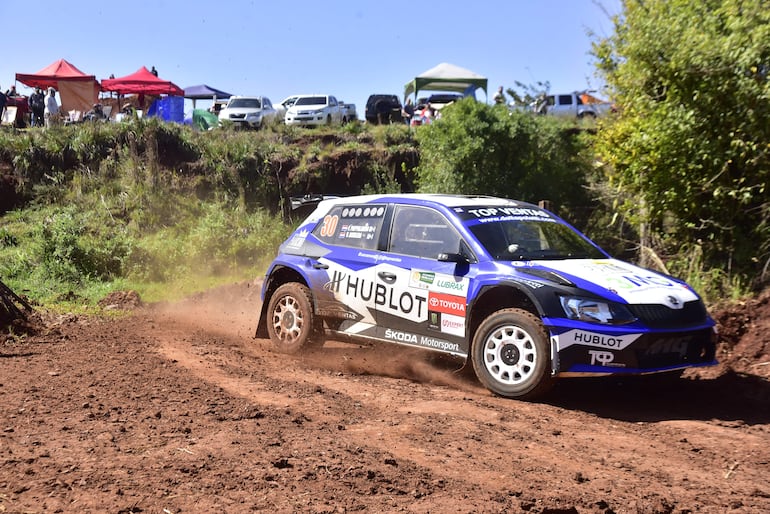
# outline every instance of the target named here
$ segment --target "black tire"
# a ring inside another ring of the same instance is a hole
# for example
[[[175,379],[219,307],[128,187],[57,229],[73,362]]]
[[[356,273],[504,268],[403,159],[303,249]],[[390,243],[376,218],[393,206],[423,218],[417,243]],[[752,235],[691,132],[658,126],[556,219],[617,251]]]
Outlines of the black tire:
[[[543,395],[553,386],[554,379],[551,375],[551,362],[548,336],[541,320],[529,312],[521,309],[511,308],[497,311],[486,318],[477,329],[473,340],[471,357],[475,373],[480,382],[492,392],[503,397],[525,400],[534,399]]]
[[[318,341],[313,341],[316,336],[315,322],[310,291],[307,287],[299,283],[294,282],[280,285],[270,299],[267,312],[267,329],[274,348],[281,353],[293,354],[310,347],[318,345]]]

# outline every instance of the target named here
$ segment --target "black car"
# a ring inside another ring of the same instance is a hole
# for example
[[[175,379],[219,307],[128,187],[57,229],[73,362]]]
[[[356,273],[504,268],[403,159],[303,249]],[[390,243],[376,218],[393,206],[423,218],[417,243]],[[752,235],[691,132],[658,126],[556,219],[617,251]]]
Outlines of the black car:
[[[428,97],[422,97],[417,100],[416,110],[422,109],[429,103],[433,109],[440,110],[445,106],[462,99],[464,95],[457,93],[437,93],[431,95]]]
[[[374,94],[369,96],[366,104],[365,113],[365,118],[368,123],[377,124],[402,123],[402,105],[397,95],[381,94]]]

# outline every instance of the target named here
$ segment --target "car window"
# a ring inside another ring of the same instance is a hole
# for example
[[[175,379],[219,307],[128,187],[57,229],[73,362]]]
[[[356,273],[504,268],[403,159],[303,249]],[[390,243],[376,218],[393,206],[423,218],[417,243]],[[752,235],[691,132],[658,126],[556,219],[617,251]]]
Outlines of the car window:
[[[440,253],[457,253],[460,249],[460,236],[442,214],[432,209],[412,206],[397,206],[392,225],[389,248],[390,252],[424,258],[436,259]]]
[[[372,205],[337,206],[328,213],[314,229],[313,234],[320,240],[328,244],[340,246],[364,249],[376,249],[386,209],[384,205]]]
[[[252,108],[259,109],[261,104],[259,98],[239,98],[231,100],[228,106],[230,108]]]
[[[297,99],[294,105],[326,105],[326,97],[322,96],[309,96],[307,97],[301,97]]]
[[[511,220],[486,223],[479,223],[468,227],[476,238],[486,249],[493,259],[498,260],[557,259],[570,258],[603,258],[607,257],[567,226],[553,221],[538,221]]]
[[[273,107],[271,101],[267,98],[263,98],[263,104],[265,109],[272,109]]]

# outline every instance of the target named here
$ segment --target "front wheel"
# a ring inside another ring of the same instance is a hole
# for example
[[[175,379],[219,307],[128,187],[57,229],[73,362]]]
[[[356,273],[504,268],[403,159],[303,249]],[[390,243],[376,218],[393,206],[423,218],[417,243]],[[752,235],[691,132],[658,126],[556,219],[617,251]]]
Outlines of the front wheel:
[[[267,312],[268,317],[267,326],[269,336],[275,349],[280,352],[291,354],[296,353],[315,344],[314,316],[310,291],[307,287],[299,283],[289,283],[280,285],[270,299]]]
[[[478,328],[473,340],[472,353],[472,362],[475,373],[481,383],[495,394],[505,397],[525,400],[543,396],[552,386],[554,381],[550,368],[550,356],[547,333],[540,319],[529,312],[521,309],[510,308],[498,311],[486,318]]]

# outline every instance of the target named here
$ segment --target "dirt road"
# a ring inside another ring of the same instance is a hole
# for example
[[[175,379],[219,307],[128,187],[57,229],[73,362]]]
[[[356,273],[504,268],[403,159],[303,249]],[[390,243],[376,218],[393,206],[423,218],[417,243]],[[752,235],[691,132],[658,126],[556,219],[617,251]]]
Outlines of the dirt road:
[[[316,353],[294,358],[272,353],[268,341],[252,339],[259,303],[258,285],[240,284],[171,305],[138,308],[128,316],[109,319],[46,316],[45,325],[36,335],[11,337],[0,345],[0,512],[319,512],[470,512],[605,513],[770,512],[770,387],[765,322],[735,314],[723,318],[743,325],[733,333],[737,342],[722,357],[737,364],[690,375],[673,385],[653,380],[562,380],[547,402],[527,403],[496,398],[449,362],[418,351],[329,343]]]

